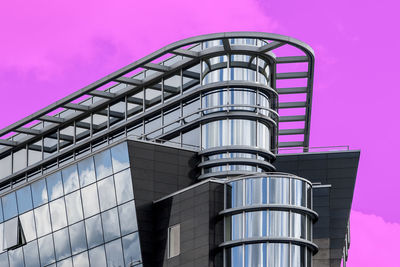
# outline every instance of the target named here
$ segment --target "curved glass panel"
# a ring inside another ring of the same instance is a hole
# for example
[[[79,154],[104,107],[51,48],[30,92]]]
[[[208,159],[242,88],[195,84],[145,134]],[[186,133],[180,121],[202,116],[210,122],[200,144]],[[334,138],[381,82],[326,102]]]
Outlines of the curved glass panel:
[[[245,236],[247,238],[257,237],[261,237],[266,236],[267,232],[268,225],[267,222],[267,211],[255,211],[257,212],[253,212],[245,213],[246,217]]]
[[[269,197],[269,203],[272,204],[289,204],[289,181],[291,181],[287,178],[278,178],[273,177],[269,178],[269,191],[268,189]]]
[[[245,245],[245,267],[267,267],[266,260],[267,260],[266,249],[266,244],[252,244],[248,245]],[[270,265],[273,266],[283,266],[281,265]]]
[[[279,266],[284,267],[289,266],[289,244],[272,243],[268,243],[267,246],[267,266]]]
[[[306,182],[296,179],[292,179],[291,182],[291,204],[294,205],[306,207]]]
[[[265,204],[267,203],[267,182],[266,184],[267,179],[263,178],[257,178],[253,179],[247,179],[245,180],[246,188],[246,205],[250,205]]]
[[[267,235],[276,237],[281,236],[288,236],[289,234],[289,212],[283,211],[270,210],[268,213],[268,228]]]
[[[246,68],[232,67],[230,69],[230,80],[240,80],[256,82],[256,73],[254,70]]]
[[[237,180],[239,181],[232,182],[227,185],[227,199],[226,197],[227,208],[234,208],[243,206],[243,180]]]

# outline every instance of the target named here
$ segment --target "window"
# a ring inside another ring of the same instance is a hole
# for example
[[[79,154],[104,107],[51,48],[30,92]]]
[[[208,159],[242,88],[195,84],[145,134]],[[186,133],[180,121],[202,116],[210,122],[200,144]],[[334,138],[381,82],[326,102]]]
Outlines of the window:
[[[20,221],[18,217],[16,217],[4,223],[4,244],[3,248],[8,250],[17,248],[25,244],[25,238]]]
[[[168,258],[171,258],[176,256],[180,254],[180,224],[179,224],[169,227],[168,232]]]

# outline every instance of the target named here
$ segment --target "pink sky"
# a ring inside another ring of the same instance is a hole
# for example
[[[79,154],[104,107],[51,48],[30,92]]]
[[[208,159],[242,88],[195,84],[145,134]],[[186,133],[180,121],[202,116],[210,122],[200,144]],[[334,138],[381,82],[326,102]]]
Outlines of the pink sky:
[[[292,1],[249,0],[157,1],[81,1],[47,0],[27,1],[16,0],[3,2],[0,11],[0,114],[7,114],[0,117],[0,129],[106,75],[174,41],[201,34],[226,31],[257,31],[279,33],[297,38],[312,46],[316,55],[315,82],[312,115],[311,146],[348,145],[354,149],[362,150],[353,205],[352,222],[352,242],[348,266],[398,266],[395,248],[400,237],[400,217],[399,198],[400,176],[393,166],[398,165],[400,143],[399,132],[400,128],[399,109],[400,90],[398,81],[400,56],[400,38],[396,25],[400,25],[398,12],[400,5],[395,1],[346,0],[326,1],[314,0]]]

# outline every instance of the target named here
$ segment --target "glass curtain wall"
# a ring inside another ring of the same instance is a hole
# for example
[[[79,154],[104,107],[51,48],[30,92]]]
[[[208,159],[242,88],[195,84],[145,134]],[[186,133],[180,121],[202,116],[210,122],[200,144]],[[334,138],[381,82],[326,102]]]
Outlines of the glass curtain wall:
[[[312,251],[306,244],[312,242],[312,225],[315,218],[311,216],[311,184],[307,181],[297,177],[282,175],[272,175],[270,176],[239,179],[226,183],[225,192],[225,242],[232,243],[231,247],[225,249],[225,266],[258,266],[262,267],[277,266],[311,266],[311,257]],[[250,239],[252,243],[247,243]]]
[[[1,197],[0,208],[0,266],[141,266],[141,256],[136,216],[135,204],[128,153],[127,143],[124,142],[73,164],[8,194]]]

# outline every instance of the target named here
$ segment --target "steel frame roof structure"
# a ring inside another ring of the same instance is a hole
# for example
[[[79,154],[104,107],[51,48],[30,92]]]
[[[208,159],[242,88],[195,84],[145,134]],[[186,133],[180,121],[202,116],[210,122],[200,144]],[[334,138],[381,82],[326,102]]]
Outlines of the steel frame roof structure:
[[[25,148],[34,149],[34,143],[45,137],[70,141],[75,145],[75,141],[59,132],[70,124],[85,129],[95,130],[97,126],[93,123],[86,123],[81,120],[91,114],[100,114],[113,118],[129,122],[150,117],[174,102],[167,103],[163,101],[164,96],[179,94],[181,99],[185,96],[184,92],[200,82],[203,74],[189,69],[201,62],[215,56],[231,54],[245,54],[254,57],[267,57],[274,60],[277,66],[301,63],[307,64],[307,71],[296,72],[279,72],[273,67],[271,88],[277,91],[279,97],[285,95],[305,95],[305,101],[285,102],[279,100],[278,109],[295,110],[302,107],[306,111],[301,115],[279,116],[279,122],[304,122],[304,128],[279,128],[279,136],[290,135],[295,136],[304,135],[303,141],[287,142],[280,142],[277,148],[288,147],[303,147],[306,152],[309,145],[311,107],[312,101],[314,60],[314,52],[308,45],[296,39],[276,34],[255,32],[230,32],[203,35],[182,40],[171,44],[130,64],[38,111],[27,117],[0,130],[0,159],[14,151]],[[306,79],[306,86],[276,88],[277,80]],[[171,86],[162,81],[175,75],[180,75],[190,80],[179,87]],[[112,111],[109,106],[124,100],[127,106],[129,102],[137,106],[132,110],[126,109],[125,113]],[[257,46],[234,44],[231,39],[247,38],[259,40],[263,45]],[[280,56],[279,49],[282,47],[291,47],[299,51],[301,55]],[[220,39],[221,45],[201,50],[201,43]],[[151,99],[147,98],[145,89],[150,89],[161,92],[161,96]],[[42,148],[38,146],[38,150],[47,151],[42,141]],[[118,124],[114,127],[126,126]],[[131,113],[136,115],[128,118]],[[111,127],[107,122],[107,129]]]

